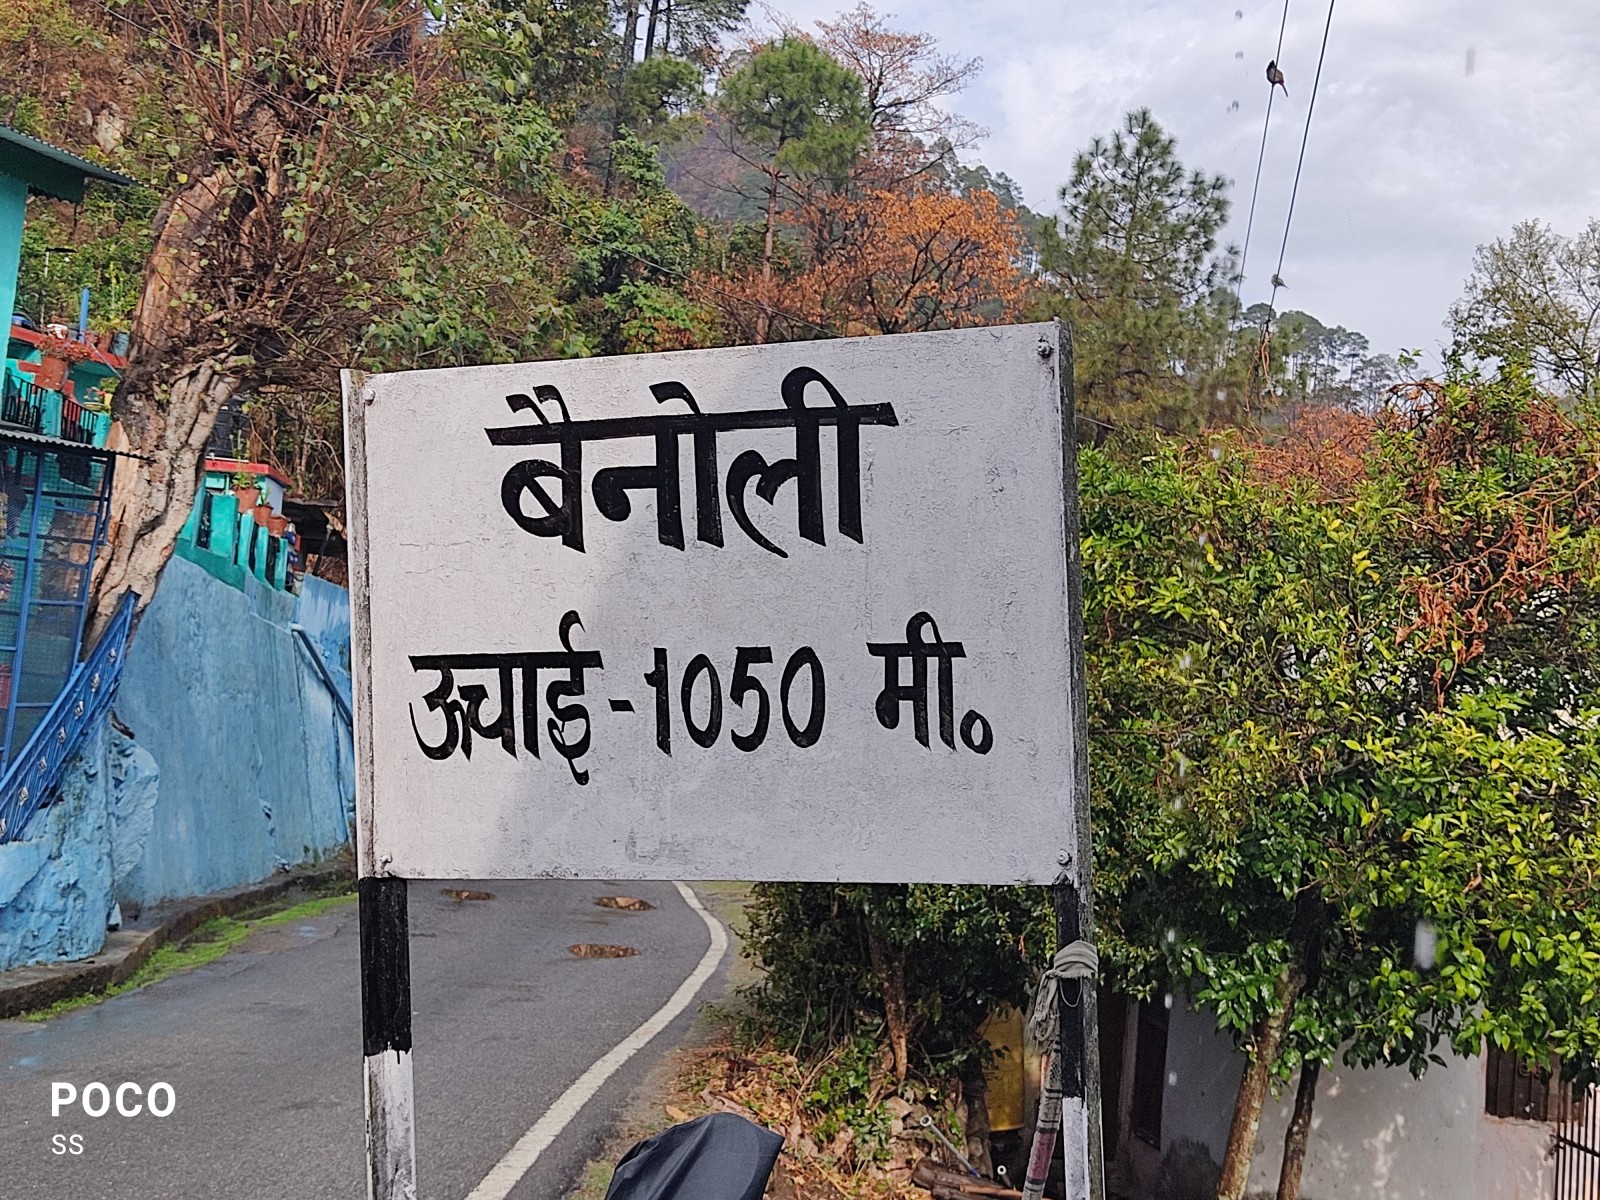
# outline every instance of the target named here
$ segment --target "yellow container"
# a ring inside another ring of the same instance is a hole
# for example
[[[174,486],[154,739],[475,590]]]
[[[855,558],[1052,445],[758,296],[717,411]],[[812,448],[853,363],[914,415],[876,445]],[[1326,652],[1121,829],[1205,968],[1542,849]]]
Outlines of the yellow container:
[[[1025,1053],[1023,1015],[1018,1009],[1007,1009],[993,1014],[985,1021],[979,1032],[995,1050],[997,1057],[987,1073],[987,1103],[992,1133],[1024,1129],[1027,1103],[1027,1062]]]

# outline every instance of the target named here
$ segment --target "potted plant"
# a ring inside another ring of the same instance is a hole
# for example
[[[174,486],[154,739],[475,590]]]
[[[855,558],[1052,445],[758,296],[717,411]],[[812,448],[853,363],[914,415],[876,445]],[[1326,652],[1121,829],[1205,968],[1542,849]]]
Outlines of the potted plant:
[[[72,366],[92,358],[94,353],[93,348],[87,344],[68,337],[50,334],[41,338],[37,344],[41,355],[41,360],[34,374],[34,380],[37,386],[54,391],[62,390]]]
[[[233,489],[238,498],[238,510],[241,514],[253,510],[264,500],[264,490],[259,487],[259,476],[243,470],[235,473],[232,479]]]

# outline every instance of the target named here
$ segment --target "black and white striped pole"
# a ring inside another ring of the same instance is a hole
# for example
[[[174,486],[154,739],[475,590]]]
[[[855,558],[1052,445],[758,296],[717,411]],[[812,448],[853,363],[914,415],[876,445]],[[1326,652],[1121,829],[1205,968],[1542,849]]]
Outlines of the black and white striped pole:
[[[407,894],[407,881],[397,877],[366,877],[358,882],[360,933],[368,1200],[417,1200],[412,1067],[412,1043]]]
[[[372,649],[367,487],[366,406],[371,400],[363,373],[347,370],[341,373],[345,415],[346,465],[350,499],[353,734],[357,768],[357,845],[367,1200],[417,1200],[407,880],[381,873],[393,859],[378,855],[374,845],[375,769],[372,718]]]

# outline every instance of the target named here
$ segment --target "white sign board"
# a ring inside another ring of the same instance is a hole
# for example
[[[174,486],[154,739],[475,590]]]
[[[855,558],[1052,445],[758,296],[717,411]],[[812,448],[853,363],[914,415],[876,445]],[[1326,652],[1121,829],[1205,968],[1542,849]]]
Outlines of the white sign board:
[[[1047,883],[1059,877],[1076,843],[1077,713],[1070,625],[1058,326],[1044,325],[347,377],[361,872],[414,878],[540,877]]]

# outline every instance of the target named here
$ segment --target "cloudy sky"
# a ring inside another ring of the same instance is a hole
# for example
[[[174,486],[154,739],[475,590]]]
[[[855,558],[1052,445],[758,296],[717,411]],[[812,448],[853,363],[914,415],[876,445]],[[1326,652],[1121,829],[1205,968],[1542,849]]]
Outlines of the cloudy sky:
[[[1375,352],[1418,348],[1436,362],[1448,306],[1459,294],[1476,245],[1508,233],[1514,222],[1536,216],[1570,235],[1600,212],[1600,10],[1588,0],[1337,0],[1283,272],[1288,288],[1279,303],[1367,334]],[[1052,212],[1076,151],[1134,107],[1147,106],[1175,137],[1184,162],[1230,177],[1234,185],[1228,240],[1242,242],[1267,97],[1264,69],[1277,43],[1283,0],[878,0],[899,28],[931,31],[949,51],[983,58],[982,76],[953,106],[992,131],[976,157],[1018,180],[1031,207]],[[1291,0],[1281,61],[1290,94],[1275,100],[1243,298],[1246,304],[1266,297],[1278,250],[1328,7],[1325,0]],[[778,7],[803,26],[848,6],[845,0],[780,0]]]

